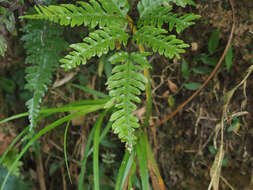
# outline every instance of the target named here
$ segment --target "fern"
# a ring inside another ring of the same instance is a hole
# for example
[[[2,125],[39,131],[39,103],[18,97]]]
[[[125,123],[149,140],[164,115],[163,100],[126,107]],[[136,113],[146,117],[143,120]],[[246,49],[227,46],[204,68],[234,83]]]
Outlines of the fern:
[[[125,16],[128,10],[127,2],[125,1],[113,0],[101,1],[102,7],[99,3],[94,0],[90,0],[90,3],[84,2],[77,2],[80,6],[76,6],[71,4],[67,4],[55,5],[45,6],[39,5],[35,7],[37,14],[33,15],[27,15],[20,18],[41,19],[45,19],[63,25],[70,25],[71,27],[83,25],[88,26],[92,28],[96,27],[98,25],[102,27],[105,26],[109,26],[113,25],[118,24],[122,25],[127,23]]]
[[[181,32],[186,28],[194,23],[193,20],[200,16],[192,14],[186,14],[181,16],[172,12],[172,3],[183,7],[189,4],[193,4],[192,0],[141,0],[137,6],[139,13],[139,20],[135,20],[139,27],[134,27],[130,17],[127,14],[130,8],[127,0],[90,0],[87,2],[77,2],[77,5],[67,4],[44,6],[40,5],[36,7],[37,14],[23,16],[23,18],[38,19],[43,19],[63,25],[68,25],[72,27],[82,25],[94,28],[82,42],[71,45],[72,51],[59,61],[65,69],[71,69],[76,67],[81,64],[85,64],[89,59],[95,56],[99,57],[107,53],[111,50],[117,50],[122,49],[121,52],[115,52],[110,59],[111,63],[115,65],[112,71],[113,75],[109,77],[107,83],[109,90],[109,94],[112,98],[106,103],[106,109],[114,105],[116,111],[112,114],[110,120],[113,121],[113,130],[126,145],[131,152],[136,141],[136,137],[134,133],[135,129],[140,126],[138,118],[134,114],[137,107],[136,104],[141,102],[140,98],[138,97],[145,88],[145,84],[147,80],[142,73],[144,67],[148,68],[147,53],[143,54],[137,53],[128,53],[125,49],[131,50],[130,42],[136,45],[144,44],[153,49],[153,51],[170,58],[176,57],[179,58],[179,54],[185,52],[184,48],[189,47],[181,40],[177,39],[175,35],[168,35],[168,31],[162,29],[163,24],[168,23],[170,32],[175,28],[177,33]],[[40,100],[47,88],[39,83],[36,85],[40,92],[35,95],[36,100]],[[127,23],[133,31],[133,33],[129,32],[129,28]],[[47,81],[43,83],[48,85],[51,81]],[[31,81],[36,77],[31,76]],[[46,79],[52,76],[45,76]],[[121,44],[126,47],[121,48]],[[31,89],[36,88],[31,85]]]
[[[122,43],[123,43],[125,46],[129,37],[127,33],[125,33],[125,31],[120,28],[102,28],[104,29],[97,30],[89,34],[89,37],[87,37],[83,39],[83,43],[72,44],[70,47],[74,49],[75,51],[70,52],[69,55],[65,56],[65,58],[61,59],[60,62],[65,64],[62,66],[66,69],[70,69],[75,67],[78,65],[87,63],[86,62],[86,60],[96,55],[100,57],[102,54],[106,54],[109,50],[110,49],[111,50],[115,49],[116,44],[117,42]]]
[[[112,64],[121,63],[123,64],[116,65],[112,71],[113,75],[109,78],[107,84],[110,90],[109,94],[112,98],[105,107],[110,107],[115,104],[115,106],[118,110],[113,113],[110,120],[114,122],[112,126],[115,133],[117,133],[123,142],[126,142],[127,147],[131,151],[136,140],[134,133],[134,129],[139,127],[138,119],[133,114],[137,107],[134,102],[140,103],[140,99],[137,95],[141,95],[141,90],[145,90],[145,84],[148,80],[141,73],[137,71],[142,71],[144,66],[148,64],[146,58],[144,54],[133,53],[129,54],[126,52],[121,52],[113,55],[110,59]]]
[[[170,36],[164,35],[168,33],[166,30],[159,28],[145,26],[141,28],[140,28],[133,37],[133,38],[137,43],[138,44],[147,44],[148,47],[151,47],[154,52],[158,52],[161,55],[165,55],[165,56],[170,58],[171,59],[175,56],[180,59],[179,53],[184,53],[185,51],[183,48],[189,47],[189,45],[184,43],[182,40],[177,39],[175,35],[168,35]]]
[[[169,23],[169,31],[172,31],[174,27],[176,28],[176,32],[179,33],[180,33],[186,28],[193,24],[196,24],[192,21],[200,17],[199,15],[191,14],[186,14],[182,16],[178,15],[180,14],[175,14],[171,13],[172,7],[173,6],[159,6],[155,8],[150,12],[146,14],[145,14],[140,18],[138,22],[138,26],[140,27],[144,25],[149,25],[160,28],[165,23]]]
[[[27,85],[24,87],[32,92],[32,98],[25,103],[29,109],[29,116],[31,130],[35,126],[35,122],[40,108],[40,104],[47,90],[47,86],[51,84],[52,73],[57,68],[58,62],[61,56],[61,52],[67,47],[67,43],[62,38],[63,29],[57,26],[48,24],[44,21],[29,21],[23,29],[24,34],[22,40],[25,42],[24,45],[27,54],[26,61],[27,64],[34,64],[26,69],[27,76],[26,74]]]
[[[194,5],[196,4],[191,0],[142,0],[138,3],[137,7],[140,15],[140,19],[144,16],[151,13],[159,7],[161,7],[163,5],[167,6],[171,4],[169,3],[174,3],[179,6],[185,7],[187,4]]]

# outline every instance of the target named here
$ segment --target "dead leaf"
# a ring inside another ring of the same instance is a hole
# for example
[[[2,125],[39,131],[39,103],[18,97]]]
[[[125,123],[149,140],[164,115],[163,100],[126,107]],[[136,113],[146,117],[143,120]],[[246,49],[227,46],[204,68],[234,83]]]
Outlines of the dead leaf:
[[[222,163],[224,157],[224,153],[223,146],[220,146],[219,151],[216,155],[215,158],[214,162],[211,169],[210,170],[211,181],[209,185],[208,190],[210,190],[212,186],[213,188],[213,190],[219,190],[219,180],[221,175],[221,171]]]
[[[191,50],[193,51],[197,51],[198,49],[198,43],[194,42],[192,42],[191,45]]]
[[[168,80],[168,84],[169,88],[171,91],[171,92],[175,94],[178,90],[178,88],[176,84],[174,83],[169,79]]]
[[[74,77],[76,73],[74,72],[69,72],[71,73],[67,73],[65,77],[63,79],[57,80],[54,82],[53,87],[54,88],[60,87],[61,86],[68,82]]]
[[[139,118],[140,118],[144,115],[146,111],[146,107],[144,105],[143,107],[135,111],[134,115],[135,115]]]
[[[166,91],[162,94],[162,98],[167,98],[169,95],[169,91],[168,90]]]

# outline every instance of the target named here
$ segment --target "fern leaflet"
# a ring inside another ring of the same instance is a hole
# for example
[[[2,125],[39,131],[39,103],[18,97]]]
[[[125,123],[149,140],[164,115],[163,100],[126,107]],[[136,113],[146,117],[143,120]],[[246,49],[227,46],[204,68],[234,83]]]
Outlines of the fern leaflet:
[[[23,16],[20,18],[39,19],[45,19],[63,25],[70,25],[71,27],[83,25],[88,26],[92,28],[96,27],[98,25],[102,27],[105,26],[110,26],[118,24],[122,25],[127,23],[125,16],[126,12],[128,11],[127,6],[122,9],[120,7],[127,5],[125,0],[119,0],[101,1],[102,6],[98,2],[94,0],[90,0],[90,3],[78,1],[79,7],[72,4],[67,4],[55,5],[45,6],[39,5],[35,7],[37,14],[33,15],[29,15]]]
[[[171,59],[175,56],[180,59],[179,53],[184,53],[185,51],[183,48],[189,47],[189,45],[184,43],[182,40],[177,39],[175,35],[168,35],[170,36],[164,35],[168,32],[165,30],[160,28],[156,28],[151,26],[145,26],[141,28],[134,34],[133,39],[134,40],[139,44],[147,44],[147,46],[152,48],[154,52],[158,52],[161,55],[165,55],[165,56],[170,58]]]
[[[196,4],[191,0],[141,0],[138,4],[137,6],[140,17],[141,20],[146,15],[150,14],[159,7],[163,5],[166,6],[170,6],[170,3],[174,3],[179,6],[185,7],[187,4],[194,5]]]
[[[115,14],[120,15],[125,18],[126,15],[129,10],[129,5],[127,0],[99,0],[103,7],[107,12],[107,13],[111,14]]]
[[[176,29],[176,32],[179,33],[183,31],[186,28],[193,24],[196,24],[192,21],[200,17],[199,15],[191,14],[186,14],[182,16],[179,16],[179,14],[175,14],[171,13],[172,7],[173,6],[157,6],[157,7],[152,10],[152,11],[144,15],[139,19],[138,24],[139,27],[145,25],[151,25],[155,27],[159,27],[160,28],[165,23],[169,23],[169,30],[171,32],[175,26]]]
[[[26,63],[33,64],[26,69],[27,76],[26,74],[27,85],[24,87],[32,92],[32,98],[25,103],[28,107],[30,126],[31,130],[35,126],[35,122],[39,112],[41,102],[47,90],[47,86],[51,84],[52,72],[56,69],[58,64],[58,60],[61,56],[61,52],[67,48],[67,44],[62,37],[63,29],[57,26],[48,24],[44,21],[29,21],[22,30],[26,33],[22,36],[22,40],[25,41],[24,46],[27,54]]]
[[[75,67],[78,65],[87,63],[86,62],[86,60],[96,55],[100,57],[102,54],[106,54],[109,50],[113,50],[118,42],[124,44],[125,46],[127,42],[129,37],[127,33],[122,29],[118,27],[111,27],[109,28],[105,28],[98,30],[95,31],[89,34],[89,37],[84,38],[82,43],[72,44],[73,45],[69,46],[75,50],[71,52],[66,56],[62,59],[59,61],[64,64],[62,66],[66,69],[70,69]]]
[[[115,106],[118,110],[114,112],[111,116],[110,120],[114,122],[112,126],[114,133],[118,134],[119,138],[126,143],[127,148],[131,151],[136,140],[136,136],[134,134],[134,130],[139,127],[138,119],[133,114],[136,109],[136,104],[133,102],[140,103],[140,99],[137,95],[141,95],[141,90],[145,90],[145,84],[148,80],[141,73],[137,71],[142,71],[144,66],[148,64],[145,55],[137,53],[133,53],[129,54],[126,52],[121,52],[113,55],[110,59],[112,64],[123,63],[115,66],[112,71],[113,75],[108,79],[107,84],[110,90],[109,94],[112,98],[108,102],[105,107],[110,107],[115,104]]]

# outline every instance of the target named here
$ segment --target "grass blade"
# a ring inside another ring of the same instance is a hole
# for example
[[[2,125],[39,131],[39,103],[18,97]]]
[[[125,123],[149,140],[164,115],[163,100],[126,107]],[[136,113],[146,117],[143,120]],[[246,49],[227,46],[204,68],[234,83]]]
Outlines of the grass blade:
[[[88,113],[96,111],[104,107],[104,105],[94,105],[90,106],[87,106],[87,109],[77,112],[70,114],[58,120],[47,126],[41,130],[31,139],[28,142],[24,147],[15,160],[9,170],[1,186],[1,188],[0,190],[4,190],[4,187],[10,174],[16,166],[16,165],[21,158],[24,154],[29,148],[37,139],[51,130],[65,122],[69,121],[76,117],[87,114]]]
[[[67,134],[67,133],[69,126],[70,121],[68,121],[65,129],[64,136],[64,155],[66,167],[69,178],[69,179],[72,185],[72,181],[71,176],[69,170],[68,161],[66,148]]]
[[[135,152],[133,151],[131,154],[127,151],[126,151],[118,173],[115,189],[116,190],[121,190],[123,189],[125,180],[126,180],[134,161],[135,156]]]
[[[94,190],[98,190],[100,189],[99,178],[99,141],[100,131],[104,116],[105,116],[108,111],[109,110],[105,110],[99,117],[94,127],[95,127],[94,137],[94,141],[93,148],[94,149],[93,154],[93,167],[94,185]]]
[[[83,157],[81,170],[78,184],[78,190],[84,190],[83,187],[83,181],[86,168],[86,164],[88,156],[89,148],[90,150],[91,143],[94,137],[94,135],[95,127],[93,127],[89,135],[85,149],[84,155]]]
[[[97,99],[95,100],[89,100],[79,101],[69,104],[62,106],[63,107],[53,108],[41,109],[39,113],[42,114],[46,114],[50,115],[54,113],[61,112],[76,111],[81,110],[86,108],[83,106],[92,105],[99,105],[104,104],[109,100],[107,99]],[[0,124],[2,124],[15,119],[21,118],[27,116],[28,116],[28,112],[26,112],[12,116],[0,121]]]
[[[84,190],[83,188],[83,184],[84,176],[86,168],[87,159],[92,152],[93,152],[93,148],[90,149],[92,140],[93,140],[94,136],[95,126],[94,126],[91,131],[86,144],[84,155],[83,157],[81,170],[79,180],[78,186],[78,190]],[[108,122],[108,123],[105,128],[101,134],[100,139],[99,137],[99,142],[101,142],[108,132],[112,125],[112,122]]]
[[[140,132],[139,140],[136,146],[136,151],[139,165],[140,169],[140,173],[142,184],[142,189],[144,190],[148,190],[149,188],[149,180],[148,167],[148,163],[147,152],[145,144],[145,139],[144,132]]]
[[[111,97],[103,93],[90,88],[87,88],[87,87],[75,84],[72,84],[72,86],[79,89],[84,91],[85,92],[98,97],[104,98],[108,98]]]

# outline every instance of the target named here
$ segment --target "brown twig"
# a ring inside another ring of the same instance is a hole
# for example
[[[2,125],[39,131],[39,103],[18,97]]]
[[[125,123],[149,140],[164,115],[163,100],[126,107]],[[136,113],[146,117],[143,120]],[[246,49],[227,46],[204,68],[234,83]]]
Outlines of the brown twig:
[[[224,59],[230,45],[232,40],[235,28],[235,17],[234,4],[233,0],[230,0],[230,2],[232,10],[233,18],[233,22],[229,38],[223,53],[219,60],[218,64],[216,66],[213,70],[212,72],[204,82],[201,87],[190,96],[184,103],[179,106],[178,107],[176,110],[169,114],[165,118],[150,126],[151,127],[157,127],[164,123],[170,119],[183,109],[192,99],[196,97],[199,93],[208,83],[217,71],[221,65],[221,64]]]
[[[44,175],[44,171],[43,166],[41,154],[39,154],[39,156],[37,160],[37,173],[39,180],[39,185],[41,190],[45,190],[47,189],[46,186]]]

